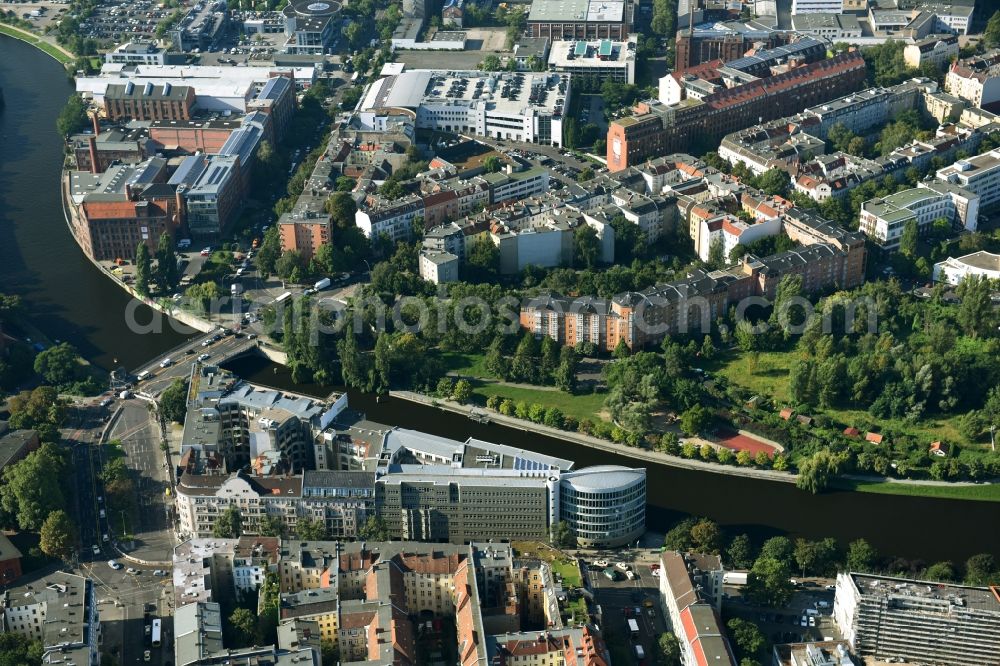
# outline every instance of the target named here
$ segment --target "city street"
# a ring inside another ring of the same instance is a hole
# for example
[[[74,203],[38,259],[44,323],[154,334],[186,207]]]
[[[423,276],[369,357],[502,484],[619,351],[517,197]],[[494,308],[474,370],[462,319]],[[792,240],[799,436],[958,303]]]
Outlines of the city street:
[[[150,361],[148,365],[136,370],[136,374],[143,370],[149,370],[150,376],[136,385],[136,390],[151,396],[157,396],[177,378],[185,379],[190,375],[191,365],[201,354],[209,354],[208,363],[219,363],[242,352],[251,347],[256,346],[256,341],[243,336],[228,335],[206,346],[201,344],[214,336],[216,332],[193,338],[182,347]],[[160,363],[169,358],[172,364],[165,368],[160,368]]]
[[[128,554],[141,560],[165,562],[170,560],[174,543],[169,516],[166,491],[170,486],[166,457],[160,446],[162,440],[159,424],[148,408],[148,403],[138,399],[130,399],[121,404],[121,414],[111,430],[110,438],[121,440],[125,463],[134,472],[138,493],[137,525],[124,525],[125,516],[108,515],[108,528],[113,536],[125,534],[134,535],[134,542],[129,545]]]
[[[668,629],[659,604],[658,578],[652,576],[649,565],[658,561],[658,552],[643,549],[630,551],[624,550],[587,558],[585,575],[595,596],[596,603],[602,608],[602,627],[609,635],[611,644],[624,647],[635,664],[642,662],[636,655],[635,645],[640,645],[647,660],[656,648],[658,636]],[[618,562],[625,562],[637,577],[630,582],[618,568],[619,580],[611,581],[603,573],[605,567],[594,564],[597,559],[606,559],[611,568]],[[628,626],[628,619],[635,619],[639,629],[638,635],[632,636]]]

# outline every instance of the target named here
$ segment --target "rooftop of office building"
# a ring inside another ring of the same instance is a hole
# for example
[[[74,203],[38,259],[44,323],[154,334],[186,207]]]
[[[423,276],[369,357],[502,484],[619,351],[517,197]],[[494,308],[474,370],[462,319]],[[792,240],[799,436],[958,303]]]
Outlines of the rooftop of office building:
[[[491,72],[432,70],[410,70],[401,74],[385,77],[372,84],[360,107],[363,111],[396,107],[415,109],[424,106],[484,109],[502,114],[517,115],[532,110],[546,110],[553,113],[561,113],[566,100],[568,74],[554,74],[546,72]]]
[[[934,602],[942,606],[946,605],[955,609],[981,611],[1000,614],[1000,593],[997,588],[964,586],[943,582],[924,581],[856,573],[851,573],[850,578],[859,592],[866,596],[904,598]]]

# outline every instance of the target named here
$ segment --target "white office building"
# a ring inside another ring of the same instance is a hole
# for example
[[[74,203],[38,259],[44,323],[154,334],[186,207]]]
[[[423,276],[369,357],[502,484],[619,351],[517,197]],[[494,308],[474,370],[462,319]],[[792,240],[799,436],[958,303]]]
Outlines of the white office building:
[[[990,206],[1000,200],[1000,150],[994,150],[983,154],[959,160],[950,166],[939,169],[936,173],[936,178],[940,181],[954,184],[979,196],[979,205],[985,207]]]
[[[791,15],[815,13],[840,14],[843,10],[843,0],[793,0]]]
[[[407,108],[415,114],[417,128],[475,135],[492,138],[560,146],[563,140],[562,127],[563,112],[568,107],[570,91],[570,75],[544,72],[492,73],[472,71],[413,70],[381,78],[371,84],[360,106],[359,119],[364,129],[378,130],[385,125],[392,112]]]
[[[877,576],[855,573],[839,573],[837,579],[833,616],[844,638],[856,654],[878,660],[949,666],[968,666],[972,664],[995,664],[1000,650],[1000,599],[995,588],[962,586],[939,582]]]

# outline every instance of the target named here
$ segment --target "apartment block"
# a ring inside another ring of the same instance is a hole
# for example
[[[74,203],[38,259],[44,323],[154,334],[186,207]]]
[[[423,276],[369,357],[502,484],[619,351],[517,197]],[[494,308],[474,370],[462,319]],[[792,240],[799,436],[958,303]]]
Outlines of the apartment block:
[[[242,174],[240,158],[234,155],[229,156],[197,154],[187,157],[169,179],[168,184],[174,186],[184,202],[184,215],[189,232],[196,238],[215,239],[228,230],[242,209],[245,199],[245,180]]]
[[[297,217],[294,212],[281,215],[278,224],[282,251],[295,251],[300,253],[305,261],[310,260],[321,246],[330,242],[332,235],[332,223],[329,216],[325,213],[314,217],[309,216]]]
[[[899,660],[943,666],[961,666],[994,663],[1000,650],[1000,595],[997,588],[964,586],[932,581],[876,576],[851,572],[838,574],[834,606],[834,618],[845,639],[857,655],[882,660]]]
[[[669,334],[708,331],[712,321],[724,314],[729,306],[749,296],[773,297],[782,278],[788,275],[800,275],[805,292],[815,292],[830,288],[848,289],[863,284],[866,255],[864,243],[856,234],[843,239],[819,240],[821,233],[811,238],[811,231],[800,234],[810,245],[761,259],[749,254],[741,258],[740,263],[724,270],[708,272],[696,269],[685,279],[655,286],[639,292],[626,292],[605,300],[589,296],[569,299],[556,295],[543,295],[523,302],[520,311],[520,327],[550,337],[562,344],[572,344],[581,339],[588,339],[610,353],[621,341],[631,349],[642,349],[661,342]]]
[[[995,111],[993,106],[1000,102],[1000,49],[995,49],[987,53],[956,61],[951,66],[945,78],[945,90],[951,94],[968,101],[975,106]]]
[[[938,66],[949,62],[953,58],[957,58],[959,53],[958,37],[954,35],[935,35],[917,41],[906,46],[903,52],[905,65],[911,68],[919,68],[925,63],[931,63]]]
[[[219,602],[195,602],[177,608],[174,613],[173,624],[173,649],[174,662],[179,666],[229,666],[236,663],[245,666],[322,666],[320,648],[311,640],[300,641],[298,632],[278,629],[278,645],[259,646],[240,648],[227,647],[224,643],[222,611]]]
[[[672,106],[657,104],[639,104],[636,115],[611,122],[607,137],[609,170],[614,172],[639,163],[647,158],[685,149],[694,143],[718,140],[730,132],[793,113],[857,89],[864,82],[865,64],[858,52],[840,53],[829,59],[789,68],[784,72],[721,89],[698,99],[688,98]],[[734,78],[742,81],[747,73],[756,70],[749,64],[743,71],[732,68],[733,63],[726,64],[741,75]]]
[[[979,196],[979,205],[983,207],[991,206],[1000,200],[1000,150],[993,150],[980,155],[959,160],[950,166],[939,169],[936,173],[937,180],[958,186]]]
[[[280,540],[276,537],[251,536],[229,539],[211,536],[211,538],[196,538],[185,541],[174,548],[172,578],[175,608],[192,603],[218,601],[233,598],[240,600],[247,598],[260,588],[268,571],[276,567],[280,548]]]
[[[680,553],[675,551],[666,551],[660,555],[661,566],[659,580],[660,602],[670,630],[677,636],[681,649],[681,662],[683,666],[728,665],[733,666],[737,663],[720,622],[723,571],[718,557],[713,555]]]
[[[864,202],[861,207],[860,218],[860,230],[884,251],[897,251],[905,228],[911,221],[917,225],[918,233],[926,234],[935,220],[943,218],[952,224],[956,217],[956,210],[951,197],[926,188],[914,188],[898,192],[883,198],[877,198]]]
[[[57,570],[42,577],[22,578],[19,585],[6,587],[0,596],[0,632],[9,632],[21,635],[39,643],[42,649],[42,664],[61,664],[72,663],[78,666],[98,666],[100,662],[101,624],[97,606],[96,592],[91,579]]]

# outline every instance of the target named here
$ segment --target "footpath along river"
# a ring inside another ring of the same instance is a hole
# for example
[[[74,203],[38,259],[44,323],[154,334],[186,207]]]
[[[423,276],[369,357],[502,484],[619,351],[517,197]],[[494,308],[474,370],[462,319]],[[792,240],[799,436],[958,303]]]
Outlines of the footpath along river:
[[[132,369],[180,343],[187,337],[161,317],[161,333],[137,334],[130,331],[124,317],[130,298],[90,263],[75,244],[64,221],[58,190],[62,145],[55,131],[55,119],[73,88],[57,62],[31,46],[0,35],[0,85],[4,90],[7,106],[0,114],[0,292],[21,294],[30,304],[30,319],[51,338],[69,341],[94,363],[109,369],[119,364]],[[978,552],[1000,553],[1000,503],[948,500],[843,492],[812,496],[785,484],[648,464],[648,526],[662,532],[686,513],[708,516],[724,526],[762,536],[780,533],[816,538],[832,536],[844,543],[860,537],[868,539],[882,552],[913,559],[962,561]],[[350,391],[350,404],[373,420],[459,439],[475,436],[574,460],[578,466],[606,463],[637,465],[633,460],[567,442],[493,424],[479,424],[461,416],[398,400],[376,401],[372,396]],[[291,385],[286,369],[252,357],[237,362],[233,369],[259,383],[325,396],[330,388]],[[145,322],[155,315],[147,308],[139,307],[137,318]]]

